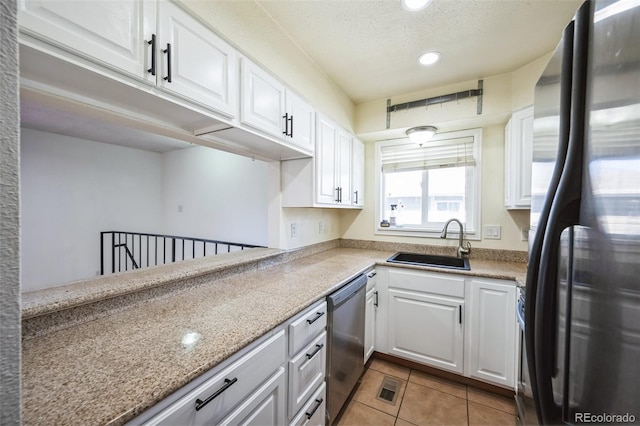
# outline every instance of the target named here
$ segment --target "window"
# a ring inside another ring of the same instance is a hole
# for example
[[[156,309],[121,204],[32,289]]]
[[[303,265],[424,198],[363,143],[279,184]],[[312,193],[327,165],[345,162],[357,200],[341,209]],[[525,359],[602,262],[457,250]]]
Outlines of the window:
[[[458,218],[465,227],[465,234],[473,235],[479,232],[480,213],[481,139],[482,129],[474,129],[462,131],[438,134],[424,148],[410,143],[407,138],[377,142],[376,147],[377,169],[381,172],[377,178],[378,193],[376,219],[376,233],[387,234],[439,237],[446,220]],[[381,225],[383,219],[391,224],[387,227]],[[452,226],[451,233],[456,232],[456,228]]]

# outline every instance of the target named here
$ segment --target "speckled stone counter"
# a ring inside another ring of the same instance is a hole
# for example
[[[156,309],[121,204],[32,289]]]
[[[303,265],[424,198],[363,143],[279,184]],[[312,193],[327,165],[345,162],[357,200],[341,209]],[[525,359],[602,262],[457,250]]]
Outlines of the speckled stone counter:
[[[23,403],[23,421],[25,425],[62,424],[67,425],[122,424],[133,418],[311,304],[329,294],[355,276],[374,265],[390,265],[384,261],[394,252],[349,248],[334,248],[304,257],[294,256],[283,263],[281,250],[254,252],[260,263],[245,270],[237,269],[238,265],[249,264],[250,255],[237,255],[237,259],[218,260],[238,272],[198,282],[179,291],[158,294],[154,297],[122,309],[117,309],[93,320],[24,339],[22,357]],[[470,274],[505,279],[524,279],[525,264],[472,259]],[[42,301],[48,297],[56,303],[66,299],[53,291],[43,293],[38,306],[38,294],[33,294],[24,309],[31,314],[47,311]],[[193,346],[183,346],[182,339],[187,333],[198,333],[202,338]],[[96,298],[79,288],[75,301]],[[176,278],[190,276],[185,270],[179,272],[184,265],[174,271]]]

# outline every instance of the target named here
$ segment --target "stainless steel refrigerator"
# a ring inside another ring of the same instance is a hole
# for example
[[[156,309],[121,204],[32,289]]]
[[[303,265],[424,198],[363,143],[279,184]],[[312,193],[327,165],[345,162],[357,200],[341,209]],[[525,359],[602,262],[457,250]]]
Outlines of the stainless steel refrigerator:
[[[522,423],[562,424],[611,423],[640,424],[640,0],[602,1],[585,1],[565,30],[560,43],[539,81],[535,92],[531,224],[529,259],[524,305],[524,337],[529,377],[525,394],[518,394],[520,411],[529,403],[535,415],[520,414]]]

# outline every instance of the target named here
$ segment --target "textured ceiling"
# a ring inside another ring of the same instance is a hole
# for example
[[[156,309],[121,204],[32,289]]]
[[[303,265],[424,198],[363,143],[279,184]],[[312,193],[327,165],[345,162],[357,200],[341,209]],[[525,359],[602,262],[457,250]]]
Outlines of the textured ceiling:
[[[464,0],[435,0],[426,8],[418,12],[408,12],[401,7],[399,0],[257,0],[258,4],[318,67],[322,69],[356,104],[369,101],[513,71],[552,51],[560,39],[562,30],[571,19],[582,0]],[[441,61],[432,67],[423,67],[416,64],[419,54],[429,50],[437,50],[443,55]]]

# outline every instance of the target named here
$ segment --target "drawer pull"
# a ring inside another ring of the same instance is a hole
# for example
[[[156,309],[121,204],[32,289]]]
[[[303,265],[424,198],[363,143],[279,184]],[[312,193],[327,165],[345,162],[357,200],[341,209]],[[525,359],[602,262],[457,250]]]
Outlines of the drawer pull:
[[[316,404],[315,407],[310,411],[312,412],[306,412],[307,419],[311,419],[312,417],[318,409],[322,404],[324,400],[322,399],[317,399],[315,400]]]
[[[225,383],[222,387],[209,397],[205,400],[196,399],[196,405],[195,409],[198,411],[229,388],[232,385],[237,382],[237,377],[232,379],[225,379]]]
[[[317,344],[315,350],[310,354],[306,354],[307,358],[310,359],[312,358],[323,348],[324,344]]]
[[[307,319],[308,324],[311,324],[318,320],[318,319],[324,315],[324,312],[317,312],[315,317],[311,319]]]

